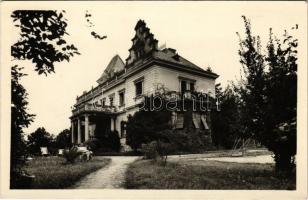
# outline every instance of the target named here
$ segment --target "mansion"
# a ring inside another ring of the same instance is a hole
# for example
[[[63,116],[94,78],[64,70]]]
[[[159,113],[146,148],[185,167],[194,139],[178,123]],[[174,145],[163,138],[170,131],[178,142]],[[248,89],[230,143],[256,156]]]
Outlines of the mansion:
[[[129,49],[129,56],[123,61],[117,54],[113,57],[102,74],[97,81],[97,86],[77,97],[76,102],[73,107],[71,119],[72,143],[79,144],[106,132],[116,131],[119,135],[123,151],[127,149],[125,135],[126,123],[129,115],[134,115],[135,112],[139,110],[139,106],[144,99],[144,96],[153,94],[158,86],[162,85],[170,91],[174,91],[179,93],[189,91],[205,91],[210,92],[213,97],[215,96],[215,79],[219,76],[210,70],[205,70],[197,66],[179,55],[175,49],[169,48],[158,48],[158,40],[156,40],[143,20],[139,20],[135,27],[135,35],[132,39],[132,45]],[[206,123],[208,117],[204,114],[194,115],[194,128],[209,129],[210,125]],[[180,113],[174,113],[174,122],[179,129],[183,128],[183,115]]]

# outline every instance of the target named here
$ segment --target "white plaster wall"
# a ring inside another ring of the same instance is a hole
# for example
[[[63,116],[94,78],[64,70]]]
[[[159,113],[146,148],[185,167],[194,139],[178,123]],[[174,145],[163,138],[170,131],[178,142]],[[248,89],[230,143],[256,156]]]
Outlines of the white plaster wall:
[[[153,66],[149,68],[136,74],[128,78],[127,79],[125,83],[126,93],[126,107],[134,106],[142,100],[142,98],[136,99],[134,98],[136,97],[135,92],[135,85],[134,81],[142,77],[144,77],[143,88],[143,92],[144,94],[148,94],[152,92],[155,87],[155,86],[157,83],[157,67],[155,66]]]
[[[180,91],[180,85],[179,76],[191,79],[196,80],[195,90],[199,92],[203,91],[207,93],[210,90],[213,96],[215,95],[215,80],[213,79],[208,78],[190,74],[185,72],[175,71],[177,70],[170,69],[163,67],[157,66],[158,70],[157,71],[157,75],[158,83],[163,85],[170,90],[175,91]]]

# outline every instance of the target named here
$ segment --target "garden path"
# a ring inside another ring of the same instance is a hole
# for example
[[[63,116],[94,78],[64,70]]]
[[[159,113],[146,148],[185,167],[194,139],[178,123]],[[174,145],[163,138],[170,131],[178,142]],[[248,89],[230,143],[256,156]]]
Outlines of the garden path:
[[[133,156],[106,156],[106,158],[110,158],[112,160],[111,161],[109,165],[90,174],[83,178],[72,187],[75,189],[119,189],[124,188],[125,174],[128,164],[129,164],[136,160],[139,157]]]

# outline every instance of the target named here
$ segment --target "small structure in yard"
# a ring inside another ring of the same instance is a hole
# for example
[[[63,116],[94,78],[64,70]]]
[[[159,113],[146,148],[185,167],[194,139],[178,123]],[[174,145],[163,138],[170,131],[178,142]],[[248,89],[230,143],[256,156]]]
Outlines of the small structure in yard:
[[[46,147],[40,147],[41,155],[44,156],[48,156],[49,155],[48,148]]]
[[[58,156],[63,156],[64,149],[58,149]]]

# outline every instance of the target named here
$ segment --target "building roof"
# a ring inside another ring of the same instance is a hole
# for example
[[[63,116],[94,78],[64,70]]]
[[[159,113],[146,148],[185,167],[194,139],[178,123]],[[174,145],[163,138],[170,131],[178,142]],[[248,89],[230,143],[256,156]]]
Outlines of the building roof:
[[[169,48],[165,48],[165,49],[154,52],[153,55],[154,58],[172,63],[177,64],[183,68],[188,68],[202,72],[206,72],[218,77],[218,75],[212,72],[207,71],[191,62],[186,59],[178,54],[175,49]]]
[[[119,55],[115,55],[111,60],[104,71],[101,76],[97,81],[99,84],[102,83],[108,79],[112,77],[113,77],[114,74],[123,70],[125,65],[123,61],[120,57]]]
[[[186,59],[178,54],[177,54],[175,49],[167,48],[164,49],[159,51],[158,51],[154,53],[153,57],[156,58],[166,61],[183,65],[197,70],[201,70],[203,71],[205,70],[201,68]]]

